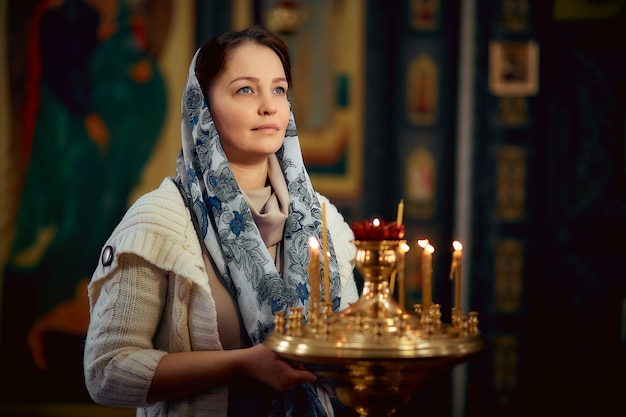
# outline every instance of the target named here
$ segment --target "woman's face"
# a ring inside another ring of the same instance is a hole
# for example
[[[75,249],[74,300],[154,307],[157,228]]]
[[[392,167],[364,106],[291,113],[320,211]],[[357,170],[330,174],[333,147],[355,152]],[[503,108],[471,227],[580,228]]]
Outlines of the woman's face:
[[[226,155],[231,164],[248,165],[266,161],[267,157],[277,151],[282,144],[290,115],[290,110],[287,95],[288,85],[283,67],[278,56],[268,47],[251,42],[247,42],[231,50],[222,73],[216,78],[209,92],[210,109]]]

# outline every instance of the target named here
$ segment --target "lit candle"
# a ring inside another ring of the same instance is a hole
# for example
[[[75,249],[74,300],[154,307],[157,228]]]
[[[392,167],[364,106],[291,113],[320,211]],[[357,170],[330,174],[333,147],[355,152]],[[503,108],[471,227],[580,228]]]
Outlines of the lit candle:
[[[326,204],[324,201],[322,204],[322,246],[324,257],[324,280],[325,302],[327,306],[331,305],[330,285],[329,264],[330,261],[329,256],[327,231],[326,208]]]
[[[398,298],[400,306],[404,310],[406,305],[405,266],[405,254],[409,251],[410,246],[404,241],[399,244],[399,249],[398,274]]]
[[[422,259],[423,289],[423,306],[425,312],[429,311],[432,300],[432,254],[435,250],[433,246],[429,244],[429,240],[425,239],[423,240],[419,240],[418,243],[423,249],[422,255]]]
[[[307,269],[310,279],[310,303],[309,308],[313,314],[317,314],[319,311],[319,306],[321,297],[320,294],[320,264],[319,259],[320,255],[319,250],[319,242],[315,237],[311,236],[309,239],[309,243],[310,261]]]
[[[462,250],[462,244],[458,241],[454,241],[452,245],[454,249],[452,256],[452,261],[450,273],[450,279],[455,279],[455,308],[457,308],[458,312],[461,313],[461,282]]]
[[[403,217],[404,205],[403,199],[401,199],[398,205],[397,214],[397,218],[396,222],[398,226],[402,225],[403,221]]]
[[[396,278],[399,281],[398,300],[402,304],[402,297],[403,283],[401,282],[404,278],[404,274],[402,270],[404,266],[404,253],[402,250],[398,250],[398,260],[396,264],[396,268],[392,272],[390,280],[390,292],[393,296],[395,289]],[[403,199],[401,199],[398,205],[397,212],[397,217],[396,222],[397,226],[401,226],[403,221],[403,214],[404,206]],[[404,308],[403,304],[400,305]]]

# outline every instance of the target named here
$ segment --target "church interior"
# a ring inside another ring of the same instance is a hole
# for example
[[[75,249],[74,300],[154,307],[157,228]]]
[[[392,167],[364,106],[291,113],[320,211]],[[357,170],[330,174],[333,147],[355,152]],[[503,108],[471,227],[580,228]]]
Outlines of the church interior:
[[[408,310],[423,300],[425,290],[417,240],[427,238],[436,249],[432,258],[432,298],[441,304],[445,322],[456,299],[466,312],[476,311],[484,350],[460,365],[433,375],[393,416],[485,417],[542,415],[611,416],[623,414],[626,371],[626,241],[626,126],[626,0],[318,0],[202,0],[178,2],[170,0],[84,0],[85,7],[94,9],[93,20],[83,19],[77,30],[110,36],[93,47],[89,70],[101,79],[100,98],[112,90],[116,65],[128,65],[122,47],[110,43],[124,30],[144,38],[142,53],[158,65],[160,83],[141,66],[132,67],[138,81],[119,91],[146,95],[143,103],[134,100],[107,110],[134,113],[140,108],[161,121],[160,131],[146,132],[120,119],[116,131],[134,146],[120,147],[101,185],[114,183],[120,193],[109,196],[119,209],[86,219],[85,226],[109,232],[129,202],[173,172],[179,140],[180,95],[190,56],[206,39],[225,31],[260,23],[281,36],[290,49],[294,79],[291,102],[298,125],[303,157],[315,188],[335,203],[348,222],[377,218],[395,221],[401,204],[407,244],[402,300]],[[72,298],[83,281],[63,282],[73,264],[92,270],[103,240],[84,235],[77,242],[76,251],[63,260],[63,271],[44,270],[46,279],[12,283],[0,276],[0,373],[6,381],[0,393],[0,415],[13,417],[134,415],[134,410],[109,409],[93,404],[84,388],[82,369],[83,322],[69,320],[46,334],[48,369],[42,372],[26,350],[26,328],[37,318],[40,306],[30,295],[38,285],[44,305]],[[26,175],[23,137],[33,119],[26,104],[32,93],[33,64],[30,60],[38,33],[48,30],[58,68],[57,83],[72,84],[75,71],[66,60],[69,43],[89,38],[43,24],[48,1],[9,0],[0,4],[0,47],[7,63],[0,73],[0,163],[3,200],[0,215],[0,267],[8,260],[19,199]],[[449,274],[455,239],[463,244],[463,268],[457,289]],[[62,171],[64,154],[47,161]],[[144,142],[130,142],[145,133]],[[99,225],[97,216],[111,218]],[[347,408],[344,416],[358,416]]]

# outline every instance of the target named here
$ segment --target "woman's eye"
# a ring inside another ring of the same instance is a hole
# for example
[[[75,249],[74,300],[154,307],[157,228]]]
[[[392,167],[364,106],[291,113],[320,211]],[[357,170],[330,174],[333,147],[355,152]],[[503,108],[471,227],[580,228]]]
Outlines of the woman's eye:
[[[280,87],[276,87],[274,91],[277,94],[284,94],[286,90],[284,89],[286,88]]]
[[[237,91],[243,94],[248,94],[252,93],[252,89],[249,87],[242,87]]]

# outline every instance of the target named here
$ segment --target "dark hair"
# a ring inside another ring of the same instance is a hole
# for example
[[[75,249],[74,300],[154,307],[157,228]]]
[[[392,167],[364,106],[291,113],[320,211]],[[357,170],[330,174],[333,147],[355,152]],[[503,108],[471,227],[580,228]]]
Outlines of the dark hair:
[[[220,74],[223,70],[228,56],[232,50],[246,42],[251,42],[266,46],[274,51],[279,58],[283,66],[288,84],[291,85],[291,65],[288,50],[285,44],[280,38],[263,27],[256,25],[240,31],[227,32],[209,40],[201,47],[196,61],[195,72],[204,96],[206,102],[209,104],[208,93],[214,81]]]

